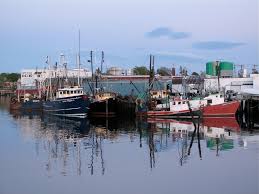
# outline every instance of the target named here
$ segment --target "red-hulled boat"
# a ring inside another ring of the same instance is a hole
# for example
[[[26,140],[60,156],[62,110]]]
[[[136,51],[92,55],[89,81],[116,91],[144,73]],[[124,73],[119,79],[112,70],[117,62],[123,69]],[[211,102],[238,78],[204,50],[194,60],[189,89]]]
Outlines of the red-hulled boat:
[[[224,100],[224,96],[222,94],[218,93],[216,94],[212,94],[202,99],[185,100],[183,99],[170,99],[169,103],[156,105],[155,110],[153,110],[147,111],[147,116],[150,117],[171,118],[178,117],[188,117],[191,115],[189,109],[191,108],[194,116],[200,115],[200,111],[202,113],[201,117],[222,117],[235,118],[235,115],[240,104],[240,102],[238,101],[225,102]]]
[[[205,117],[222,117],[235,118],[235,115],[240,105],[240,102],[235,100],[236,101],[225,102],[220,104],[210,105],[209,105],[202,107],[202,116]]]

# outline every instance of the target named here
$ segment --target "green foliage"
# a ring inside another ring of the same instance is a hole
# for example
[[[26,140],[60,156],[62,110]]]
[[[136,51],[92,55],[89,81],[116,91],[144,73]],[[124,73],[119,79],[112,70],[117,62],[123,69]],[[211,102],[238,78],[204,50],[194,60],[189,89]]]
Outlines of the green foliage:
[[[159,67],[161,68],[157,69],[157,74],[161,75],[162,76],[170,76],[171,74],[171,69],[166,67]]]
[[[197,72],[193,72],[192,75],[195,76],[199,76],[199,75]]]
[[[0,83],[7,82],[18,82],[16,81],[20,78],[20,74],[16,73],[1,73],[0,76]]]
[[[135,75],[149,75],[149,70],[144,66],[137,66],[135,67],[134,67],[133,71]]]

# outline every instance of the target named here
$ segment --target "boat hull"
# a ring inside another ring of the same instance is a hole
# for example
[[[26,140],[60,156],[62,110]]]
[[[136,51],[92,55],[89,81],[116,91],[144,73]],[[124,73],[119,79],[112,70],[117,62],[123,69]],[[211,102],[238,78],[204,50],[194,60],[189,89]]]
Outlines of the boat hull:
[[[10,110],[20,110],[22,106],[22,103],[17,101],[11,101],[10,104]]]
[[[116,112],[117,102],[116,98],[108,98],[110,99],[99,101],[93,102],[90,104],[89,111],[89,116],[94,117],[116,117]]]
[[[202,113],[203,117],[224,117],[235,118],[235,115],[240,105],[240,102],[238,101],[229,101],[231,102],[226,102],[222,104],[214,105],[209,105],[202,108]]]
[[[39,100],[40,101],[36,101],[30,100],[31,101],[23,102],[21,105],[21,109],[27,111],[37,111],[42,110],[43,106],[43,102]]]
[[[43,104],[43,109],[44,113],[53,114],[53,115],[71,117],[78,117],[83,118],[87,117],[88,112],[90,103],[90,99],[85,95],[80,95],[82,96],[77,96],[71,97],[61,98],[54,100],[45,101]]]
[[[10,105],[10,109],[13,110],[30,111],[41,111],[43,107],[43,102],[41,100],[37,101],[29,100],[31,101],[21,102],[15,101],[11,101]]]
[[[147,114],[148,117],[165,118],[191,118],[193,113],[194,118],[195,117],[198,117],[200,115],[200,111],[198,109],[192,110],[192,115],[189,110],[177,111],[148,111]]]

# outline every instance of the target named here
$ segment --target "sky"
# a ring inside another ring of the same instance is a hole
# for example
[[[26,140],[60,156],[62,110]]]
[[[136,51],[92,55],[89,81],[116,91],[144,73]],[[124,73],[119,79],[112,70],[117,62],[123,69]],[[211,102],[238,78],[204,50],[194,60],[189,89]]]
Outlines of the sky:
[[[89,51],[94,50],[94,63],[97,68],[100,64],[100,54],[103,49],[105,55],[104,68],[115,66],[126,68],[142,65],[148,66],[150,53],[155,56],[155,67],[158,68],[162,66],[178,68],[180,65],[185,67],[190,71],[205,71],[205,65],[207,61],[222,60],[231,61],[238,65],[245,64],[250,65],[259,63],[259,13],[259,0],[253,0],[151,0],[36,0],[0,0],[0,72],[18,72],[25,68],[42,68],[46,66],[46,56],[50,56],[51,63],[58,61],[61,53],[66,55],[68,63],[71,68],[76,67],[76,56],[78,52],[78,32],[80,28],[81,40],[81,62],[84,68],[89,68]]]

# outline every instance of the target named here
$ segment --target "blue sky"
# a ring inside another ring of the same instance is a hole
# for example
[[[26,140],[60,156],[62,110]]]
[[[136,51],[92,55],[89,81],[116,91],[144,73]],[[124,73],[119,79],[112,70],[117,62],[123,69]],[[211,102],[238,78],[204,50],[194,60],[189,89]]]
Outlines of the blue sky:
[[[66,53],[70,67],[75,66],[78,38],[78,31],[80,27],[81,35],[82,62],[86,68],[90,66],[87,62],[90,49],[96,52],[96,65],[99,61],[100,50],[105,50],[105,67],[115,66],[132,67],[139,65],[148,65],[148,54],[155,54],[156,67],[165,66],[169,67],[182,65],[191,71],[205,70],[205,62],[213,60],[225,60],[232,61],[237,64],[259,64],[258,35],[259,22],[258,15],[259,9],[258,0],[158,0],[122,0],[22,0],[0,0],[0,60],[0,72],[18,72],[23,68],[44,67],[47,55],[51,57],[52,62],[57,61],[61,52]]]

